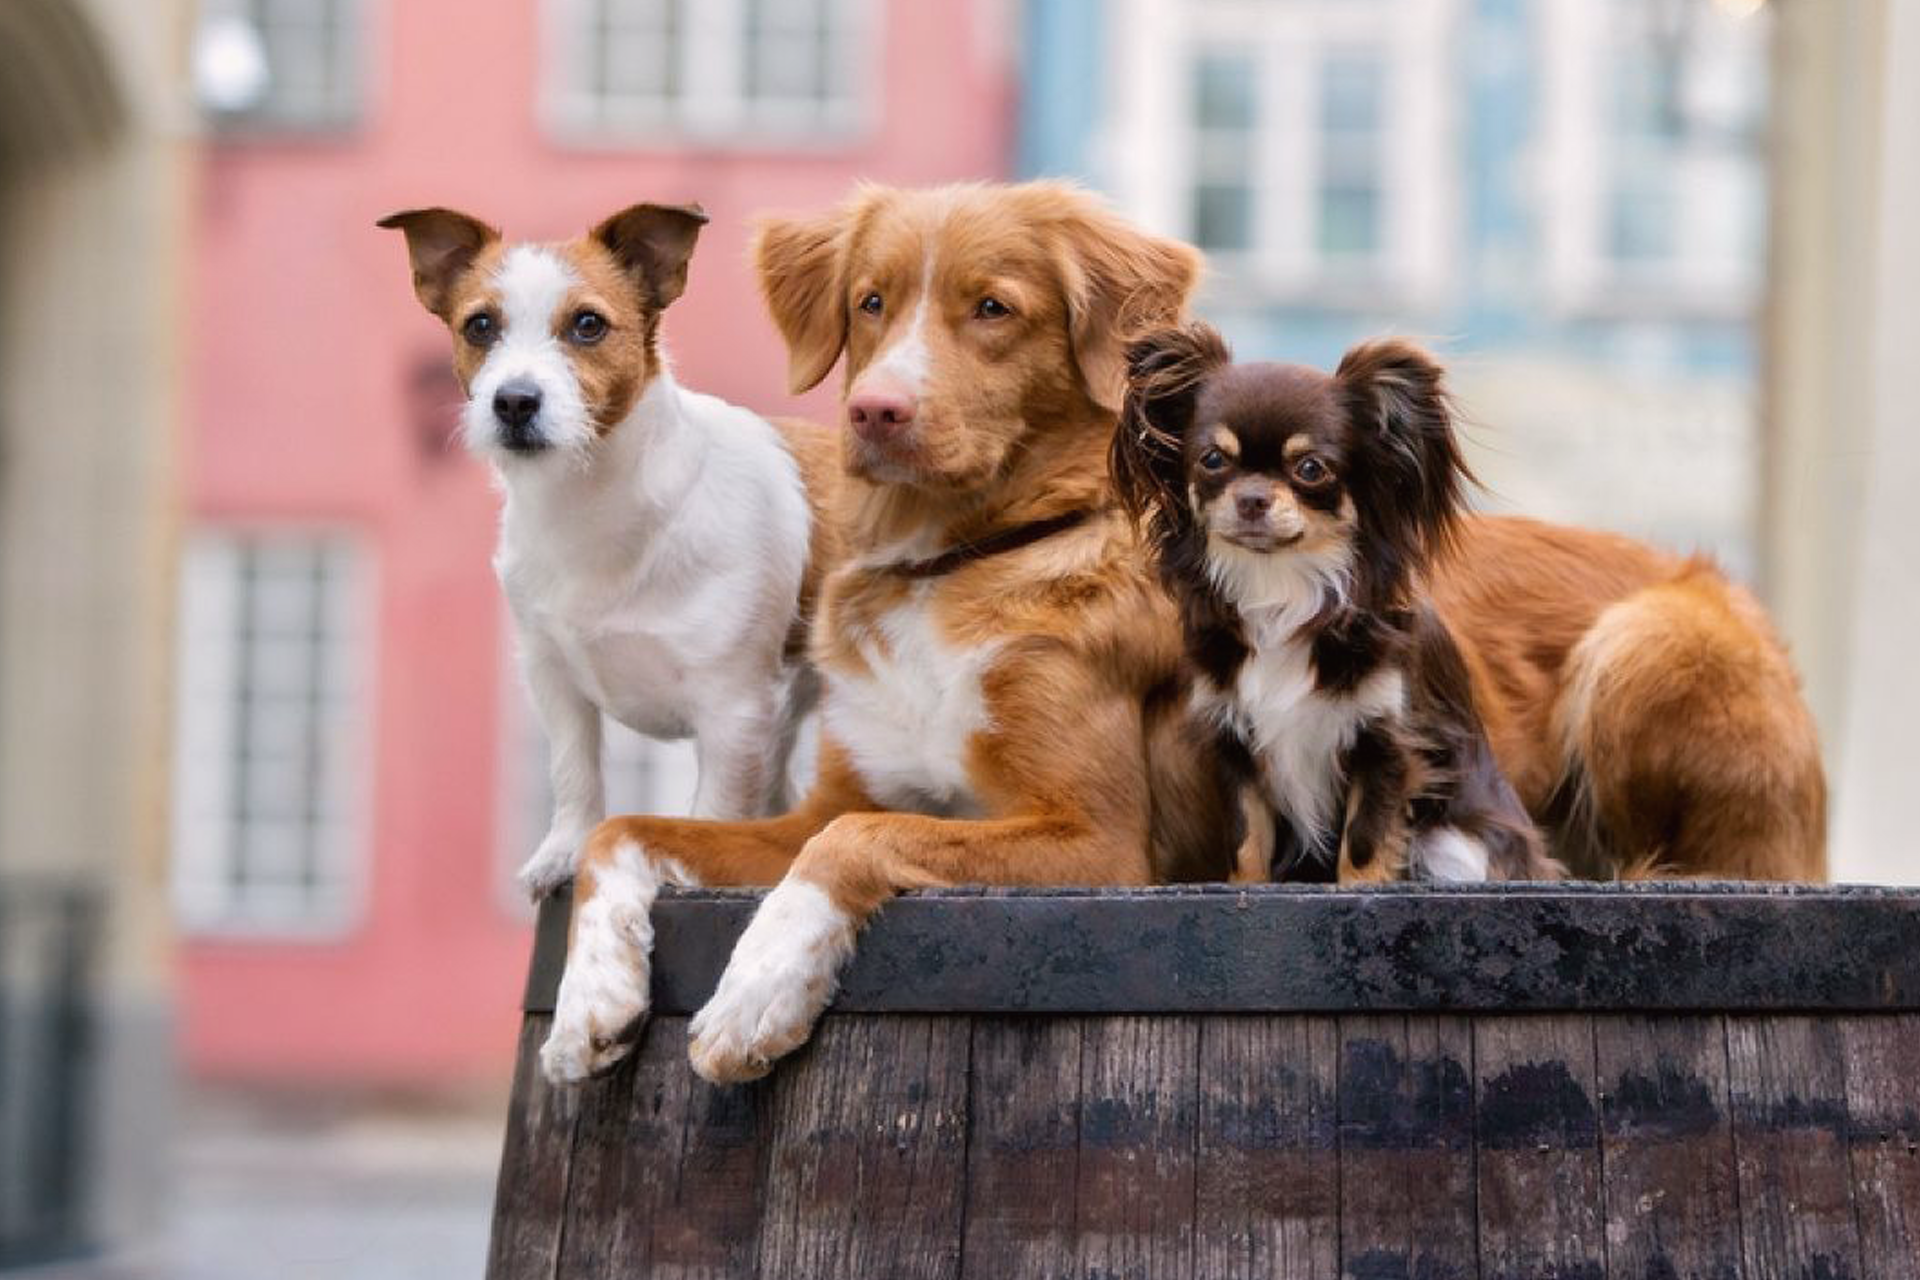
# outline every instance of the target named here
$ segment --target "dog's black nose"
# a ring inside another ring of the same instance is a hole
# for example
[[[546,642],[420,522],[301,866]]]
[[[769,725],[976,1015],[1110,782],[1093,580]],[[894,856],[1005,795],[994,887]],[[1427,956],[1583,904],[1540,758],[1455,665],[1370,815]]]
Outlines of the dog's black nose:
[[[493,410],[500,422],[510,428],[521,428],[529,424],[539,412],[542,398],[539,388],[530,381],[512,380],[501,385],[493,399]]]
[[[1265,518],[1272,505],[1272,500],[1269,495],[1240,493],[1235,496],[1237,514],[1242,520],[1251,521]]]

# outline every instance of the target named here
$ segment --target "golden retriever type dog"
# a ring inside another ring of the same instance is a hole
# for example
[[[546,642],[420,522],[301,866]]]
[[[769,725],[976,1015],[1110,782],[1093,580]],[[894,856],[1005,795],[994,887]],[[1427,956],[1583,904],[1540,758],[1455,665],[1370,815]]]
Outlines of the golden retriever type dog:
[[[1125,387],[1123,324],[1179,315],[1201,265],[1193,249],[1142,233],[1069,185],[1036,184],[908,190],[867,187],[826,215],[765,221],[754,248],[764,295],[789,348],[795,390],[817,385],[843,357],[846,370],[845,484],[839,497],[843,560],[822,585],[812,650],[823,681],[820,774],[813,792],[785,817],[729,823],[642,817],[608,820],[586,842],[576,883],[570,954],[542,1064],[553,1081],[574,1081],[624,1055],[648,1006],[649,909],[661,885],[774,885],[745,932],[713,997],[692,1022],[691,1061],[712,1081],[753,1079],[806,1037],[865,918],[900,890],[960,883],[1122,885],[1227,877],[1240,824],[1234,791],[1188,713],[1179,624],[1107,482],[1106,454]]]

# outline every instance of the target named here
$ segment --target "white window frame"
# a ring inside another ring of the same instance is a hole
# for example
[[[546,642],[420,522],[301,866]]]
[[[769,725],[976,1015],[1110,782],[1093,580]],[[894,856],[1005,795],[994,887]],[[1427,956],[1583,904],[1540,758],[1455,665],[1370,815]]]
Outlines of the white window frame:
[[[182,546],[176,696],[171,878],[176,922],[188,936],[295,942],[338,940],[364,919],[370,869],[373,723],[376,584],[372,551],[354,532],[332,527],[225,525],[194,530]],[[244,545],[277,544],[326,544],[343,556],[336,605],[341,609],[337,679],[345,694],[331,740],[324,745],[337,791],[332,835],[315,849],[329,867],[335,890],[328,903],[287,903],[282,907],[234,898],[229,877],[235,854],[233,717],[239,677],[237,578],[224,567]]]
[[[1194,165],[1193,72],[1197,56],[1208,48],[1245,49],[1257,60],[1258,113],[1252,253],[1213,255],[1213,293],[1222,301],[1362,308],[1437,306],[1449,289],[1458,222],[1456,96],[1448,85],[1460,0],[1114,0],[1109,6],[1109,83],[1128,87],[1114,95],[1094,153],[1103,182],[1130,213],[1162,233],[1191,239]],[[1319,68],[1326,56],[1344,49],[1376,51],[1385,66],[1381,138],[1381,250],[1365,266],[1322,256],[1317,245],[1317,207],[1320,199]]]
[[[1756,158],[1750,171],[1742,172],[1723,156],[1683,155],[1675,161],[1677,246],[1670,257],[1638,264],[1614,259],[1609,242],[1613,163],[1608,82],[1619,24],[1641,20],[1627,0],[1544,0],[1542,12],[1542,120],[1537,161],[1540,219],[1551,304],[1562,314],[1603,318],[1661,316],[1737,319],[1751,315],[1759,300],[1765,269],[1759,255],[1744,260],[1730,252],[1713,185],[1751,178],[1762,184],[1760,198],[1764,204],[1764,161]],[[1757,59],[1758,75],[1767,75],[1767,13],[1736,17],[1702,1],[1696,19],[1710,34],[1697,53],[1712,59]]]
[[[866,73],[880,67],[880,0],[814,0],[835,13],[847,44],[838,56],[850,70],[847,95],[825,106],[817,99],[754,99],[747,94],[746,0],[682,0],[685,31],[679,52],[680,94],[610,103],[594,92],[587,67],[596,52],[588,43],[600,0],[545,0],[543,113],[551,136],[570,145],[627,149],[725,148],[794,151],[839,149],[861,141],[870,131],[878,113],[879,76]]]
[[[333,18],[335,46],[329,53],[335,78],[332,98],[321,111],[291,111],[276,103],[271,79],[261,100],[247,109],[228,112],[209,111],[209,119],[216,133],[241,137],[266,134],[321,135],[350,132],[361,125],[370,108],[370,97],[376,77],[375,32],[380,25],[373,7],[382,0],[322,0],[336,9]],[[261,56],[268,56],[268,44],[254,11],[259,4],[273,0],[204,0],[202,22],[239,19],[253,25]]]

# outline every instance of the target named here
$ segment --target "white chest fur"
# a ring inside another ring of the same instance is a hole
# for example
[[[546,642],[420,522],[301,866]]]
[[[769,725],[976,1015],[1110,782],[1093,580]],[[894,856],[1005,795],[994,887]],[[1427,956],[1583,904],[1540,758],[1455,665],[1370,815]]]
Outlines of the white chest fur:
[[[1307,842],[1337,841],[1344,783],[1341,761],[1365,723],[1402,714],[1404,710],[1404,681],[1398,668],[1382,668],[1365,677],[1351,693],[1333,693],[1316,690],[1309,643],[1297,634],[1251,653],[1236,675],[1226,713],[1254,753],[1271,800]]]
[[[881,616],[857,645],[867,671],[827,670],[823,706],[826,726],[846,750],[873,798],[891,807],[960,817],[977,811],[966,762],[970,740],[989,723],[980,681],[995,656],[995,645],[965,648],[951,644],[939,632],[928,603],[929,592],[923,583],[899,606]]]

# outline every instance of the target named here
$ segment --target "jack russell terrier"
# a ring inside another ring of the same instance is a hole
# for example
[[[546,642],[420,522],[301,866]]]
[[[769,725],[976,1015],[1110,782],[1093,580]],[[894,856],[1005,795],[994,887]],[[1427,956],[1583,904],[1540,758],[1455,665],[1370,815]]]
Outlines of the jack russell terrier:
[[[495,567],[511,609],[523,671],[547,736],[554,809],[550,830],[518,875],[531,895],[542,897],[573,875],[578,850],[604,814],[601,714],[657,739],[694,738],[699,770],[693,813],[718,820],[755,817],[783,807],[787,765],[799,721],[814,700],[816,680],[805,662],[806,621],[827,549],[819,509],[834,475],[837,442],[821,426],[766,418],[675,383],[659,340],[661,314],[685,289],[689,260],[706,216],[699,208],[640,204],[611,216],[583,237],[559,244],[504,243],[496,228],[443,207],[395,213],[377,225],[405,233],[416,295],[453,336],[455,370],[468,397],[462,420],[467,446],[490,463],[505,499]]]

